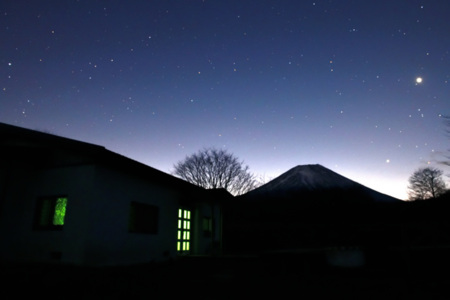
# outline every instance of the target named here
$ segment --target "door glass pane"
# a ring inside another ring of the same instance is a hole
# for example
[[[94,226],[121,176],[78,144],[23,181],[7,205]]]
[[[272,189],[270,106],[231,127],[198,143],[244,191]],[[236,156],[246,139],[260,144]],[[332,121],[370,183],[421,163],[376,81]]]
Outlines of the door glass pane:
[[[179,209],[178,212],[178,229],[179,229],[177,233],[177,251],[183,253],[187,253],[190,249],[190,223],[191,213],[189,210]]]

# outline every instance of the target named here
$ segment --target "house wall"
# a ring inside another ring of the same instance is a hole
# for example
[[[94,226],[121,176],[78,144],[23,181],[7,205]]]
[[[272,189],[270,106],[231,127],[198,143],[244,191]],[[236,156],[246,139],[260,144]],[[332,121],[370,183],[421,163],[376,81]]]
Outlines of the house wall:
[[[176,234],[178,203],[179,194],[176,190],[163,187],[143,178],[131,176],[107,168],[97,167],[95,175],[95,189],[94,195],[95,200],[91,204],[89,219],[90,229],[84,257],[84,263],[91,265],[130,264],[166,260],[176,256]],[[157,234],[133,233],[128,231],[128,227],[130,206],[132,201],[153,205],[159,207],[158,228]]]
[[[204,216],[211,217],[211,206],[203,201],[206,193],[199,189],[195,196],[181,190],[156,183],[152,180],[132,175],[109,168],[93,165],[74,166],[46,169],[21,168],[17,167],[0,171],[0,253],[0,262],[26,262],[63,263],[81,265],[123,265],[168,260],[177,256],[176,241],[178,210],[182,205],[192,210],[194,218],[193,222],[191,254],[202,255],[212,253],[212,238],[204,235],[202,223]],[[61,231],[38,230],[33,229],[33,222],[38,198],[45,196],[66,196],[68,201],[64,227]],[[156,234],[133,233],[128,230],[130,206],[132,201],[153,205],[159,207],[158,230]],[[220,223],[218,205],[214,208],[215,238],[218,242],[220,236]]]
[[[203,203],[198,203],[195,209],[194,217],[195,217],[194,227],[193,234],[193,249],[192,254],[197,255],[203,255],[218,254],[220,245],[221,231],[222,223],[220,211],[220,206],[216,204],[214,205],[205,202]],[[213,230],[210,234],[206,234],[203,227],[203,220],[205,217],[212,218]]]
[[[0,247],[0,262],[53,262],[58,261],[72,263],[78,263],[82,261],[81,253],[86,241],[85,235],[88,230],[88,223],[77,221],[87,219],[90,193],[94,171],[94,166],[79,166],[41,170],[16,167],[12,169],[2,171],[2,186],[0,190],[3,190],[0,224],[0,239],[2,247]],[[68,196],[67,211],[64,228],[60,231],[38,230],[33,228],[37,199],[43,196]]]

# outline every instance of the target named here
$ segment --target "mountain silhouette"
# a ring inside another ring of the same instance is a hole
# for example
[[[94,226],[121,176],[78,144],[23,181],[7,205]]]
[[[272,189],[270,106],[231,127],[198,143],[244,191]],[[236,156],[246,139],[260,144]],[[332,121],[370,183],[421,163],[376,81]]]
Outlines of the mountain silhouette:
[[[366,187],[320,165],[300,165],[293,168],[258,188],[243,195],[236,197],[224,206],[224,226],[227,238],[227,250],[233,252],[248,251],[270,251],[284,249],[293,249],[305,247],[323,247],[333,245],[374,245],[398,240],[398,236],[389,232],[397,233],[385,224],[393,224],[403,216],[401,208],[404,202]],[[261,243],[261,237],[271,243]]]
[[[308,194],[321,193],[329,191],[339,192],[352,192],[377,202],[394,202],[400,200],[384,194],[383,194],[347,178],[319,164],[313,165],[300,165],[293,168],[267,183],[256,189],[244,195],[246,198],[265,197],[292,197],[301,194]]]

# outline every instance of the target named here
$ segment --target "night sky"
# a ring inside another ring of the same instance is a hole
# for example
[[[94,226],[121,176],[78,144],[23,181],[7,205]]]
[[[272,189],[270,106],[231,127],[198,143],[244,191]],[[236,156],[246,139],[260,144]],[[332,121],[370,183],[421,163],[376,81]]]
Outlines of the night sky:
[[[450,147],[443,116],[450,114],[450,1],[382,0],[373,1],[273,0],[96,1],[92,0],[68,1],[63,0],[35,1],[7,0],[0,2],[0,122],[37,130],[96,144],[170,174],[175,163],[205,147],[225,148],[243,160],[255,174],[269,180],[297,165],[318,163],[340,174],[376,190],[401,199],[407,198],[407,179],[417,168],[429,165],[450,172],[437,162]]]

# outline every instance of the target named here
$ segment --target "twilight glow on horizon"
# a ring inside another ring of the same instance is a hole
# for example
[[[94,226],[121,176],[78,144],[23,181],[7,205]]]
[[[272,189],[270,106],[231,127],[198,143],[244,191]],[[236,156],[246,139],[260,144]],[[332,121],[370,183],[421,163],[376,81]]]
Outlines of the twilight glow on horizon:
[[[43,1],[7,0],[0,2],[0,122],[42,131],[103,146],[110,150],[170,174],[175,163],[205,147],[223,148],[244,160],[252,172],[269,180],[301,164],[319,164],[368,187],[400,199],[407,199],[408,177],[419,167],[434,166],[449,174],[450,169],[439,162],[444,160],[450,145],[443,116],[450,115],[450,0],[410,0],[351,1],[239,0],[105,1],[79,0]]]

